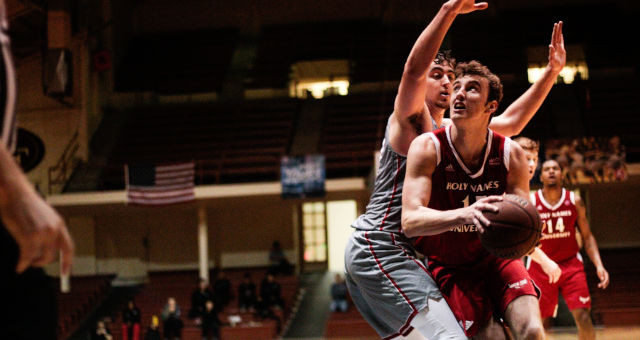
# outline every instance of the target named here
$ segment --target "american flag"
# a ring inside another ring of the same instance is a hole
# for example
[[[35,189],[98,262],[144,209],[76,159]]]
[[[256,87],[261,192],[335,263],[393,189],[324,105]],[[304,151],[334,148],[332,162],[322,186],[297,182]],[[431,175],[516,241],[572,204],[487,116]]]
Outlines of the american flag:
[[[195,200],[194,187],[194,162],[168,165],[126,165],[125,169],[127,197],[129,204],[151,205],[165,205],[191,201]]]

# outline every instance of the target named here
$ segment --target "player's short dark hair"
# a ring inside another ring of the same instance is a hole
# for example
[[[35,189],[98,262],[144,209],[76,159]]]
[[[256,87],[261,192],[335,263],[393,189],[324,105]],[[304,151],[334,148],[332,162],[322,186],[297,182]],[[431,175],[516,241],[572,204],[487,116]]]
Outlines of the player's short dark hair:
[[[451,54],[451,50],[442,50],[438,52],[437,53],[433,63],[440,65],[447,63],[451,68],[455,69],[456,65],[456,61],[455,58],[453,58]]]
[[[561,172],[563,172],[563,167],[561,163],[560,165],[560,162],[554,158],[549,158],[547,159],[546,159],[540,164],[544,165],[545,162],[551,161],[555,162],[558,166]]]
[[[489,92],[487,102],[495,100],[500,103],[503,97],[503,87],[499,77],[493,73],[485,66],[475,60],[468,62],[462,62],[458,64],[455,69],[456,79],[457,79],[465,75],[473,75],[482,77],[487,79],[489,83]]]

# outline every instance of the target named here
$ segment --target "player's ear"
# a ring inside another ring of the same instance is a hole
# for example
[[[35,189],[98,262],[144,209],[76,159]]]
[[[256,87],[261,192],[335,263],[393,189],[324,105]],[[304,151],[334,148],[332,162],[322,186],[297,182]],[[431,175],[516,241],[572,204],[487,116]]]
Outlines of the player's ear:
[[[498,102],[495,100],[491,100],[487,105],[487,111],[490,115],[491,114],[495,113],[498,107]]]

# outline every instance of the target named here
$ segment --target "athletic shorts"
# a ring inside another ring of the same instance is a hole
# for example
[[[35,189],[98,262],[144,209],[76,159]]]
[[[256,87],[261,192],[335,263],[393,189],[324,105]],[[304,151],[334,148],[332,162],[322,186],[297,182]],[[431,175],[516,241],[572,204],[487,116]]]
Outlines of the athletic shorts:
[[[468,337],[473,337],[486,325],[492,316],[503,318],[507,307],[515,298],[525,295],[539,296],[539,291],[527,272],[522,261],[503,259],[490,255],[482,261],[470,267],[446,266],[436,262],[430,261],[429,268],[442,293],[460,324]]]
[[[413,327],[409,325],[418,312],[427,307],[428,298],[438,299],[442,297],[435,283],[429,274],[423,262],[415,257],[413,248],[404,236],[383,231],[373,231],[355,230],[350,237],[345,250],[346,283],[352,299],[357,308],[366,320],[378,333],[383,338],[390,338],[409,333]]]
[[[550,285],[548,276],[544,272],[538,263],[531,261],[528,271],[532,278],[541,290],[540,307],[542,318],[555,317],[557,313],[558,299],[558,294],[561,293],[567,304],[569,309],[572,310],[583,308],[587,309],[591,307],[591,298],[589,292],[582,259],[578,252],[577,255],[568,259],[558,263],[562,273],[558,281]]]

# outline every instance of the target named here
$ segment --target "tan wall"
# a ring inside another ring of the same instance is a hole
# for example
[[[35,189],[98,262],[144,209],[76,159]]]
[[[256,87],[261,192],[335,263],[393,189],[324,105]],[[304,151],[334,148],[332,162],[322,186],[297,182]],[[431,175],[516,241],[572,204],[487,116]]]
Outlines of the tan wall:
[[[198,245],[197,234],[198,216],[196,203],[190,205],[156,208],[127,207],[121,206],[74,208],[58,208],[68,225],[77,249],[73,272],[78,275],[89,275],[111,273],[133,276],[142,275],[149,270],[196,269],[198,264]],[[296,244],[297,226],[294,221],[294,210],[303,202],[299,200],[283,200],[278,196],[223,199],[206,201],[210,266],[234,267],[243,266],[264,266],[268,264],[268,252],[274,240],[278,240],[291,262],[297,262]],[[360,210],[368,198],[365,191],[329,195],[328,200],[357,199]],[[149,239],[148,265],[142,239],[147,235]],[[57,264],[53,264],[46,269],[55,276],[58,272]]]
[[[588,203],[588,214],[592,231],[600,247],[616,248],[617,247],[640,247],[640,183],[636,180],[631,180],[625,183],[602,185],[596,185],[588,187],[585,199]]]

